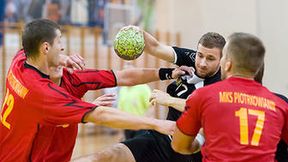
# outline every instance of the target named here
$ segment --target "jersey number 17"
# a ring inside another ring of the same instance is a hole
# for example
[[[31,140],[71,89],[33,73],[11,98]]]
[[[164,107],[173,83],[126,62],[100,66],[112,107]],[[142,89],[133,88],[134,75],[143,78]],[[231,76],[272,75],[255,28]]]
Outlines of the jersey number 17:
[[[265,119],[265,112],[260,110],[256,110],[244,108],[241,108],[235,112],[235,116],[238,117],[239,117],[240,125],[240,144],[247,145],[249,144],[249,132],[248,115],[258,116],[257,117],[257,119],[256,124],[250,144],[253,146],[258,146],[261,137]]]

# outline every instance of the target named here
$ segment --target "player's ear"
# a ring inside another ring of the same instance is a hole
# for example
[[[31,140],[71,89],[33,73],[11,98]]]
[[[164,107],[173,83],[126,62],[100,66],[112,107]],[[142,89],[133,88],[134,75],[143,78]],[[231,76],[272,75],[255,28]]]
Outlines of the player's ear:
[[[40,44],[40,53],[47,54],[49,50],[50,47],[48,42],[42,42],[44,43]]]
[[[225,63],[224,68],[224,70],[228,72],[229,71],[231,71],[232,67],[232,62],[229,58]]]

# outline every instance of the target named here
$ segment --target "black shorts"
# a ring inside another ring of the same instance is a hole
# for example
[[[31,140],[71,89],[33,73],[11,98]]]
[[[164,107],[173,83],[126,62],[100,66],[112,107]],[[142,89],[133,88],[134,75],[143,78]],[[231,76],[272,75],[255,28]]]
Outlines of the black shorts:
[[[125,144],[128,148],[129,148],[133,155],[136,161],[137,162],[189,162],[193,161],[194,155],[182,155],[178,153],[174,152],[171,146],[171,139],[166,135],[161,134],[155,131],[146,131],[146,133],[125,141],[121,143]]]

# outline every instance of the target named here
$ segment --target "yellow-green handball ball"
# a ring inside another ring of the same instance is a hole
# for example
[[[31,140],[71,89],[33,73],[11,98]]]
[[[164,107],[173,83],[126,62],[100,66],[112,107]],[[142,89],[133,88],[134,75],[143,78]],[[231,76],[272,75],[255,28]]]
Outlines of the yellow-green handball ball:
[[[114,41],[114,50],[119,57],[126,60],[133,60],[139,57],[143,52],[145,46],[143,32],[138,27],[134,26],[126,26],[122,28],[121,28],[119,32],[117,34]]]

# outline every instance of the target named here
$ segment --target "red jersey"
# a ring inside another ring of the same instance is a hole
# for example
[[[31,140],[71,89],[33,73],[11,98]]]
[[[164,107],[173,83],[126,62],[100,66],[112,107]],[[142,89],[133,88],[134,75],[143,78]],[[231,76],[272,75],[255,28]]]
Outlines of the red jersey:
[[[276,147],[280,139],[282,131],[287,133],[288,127],[288,104],[283,100],[273,94],[267,89],[255,81],[241,78],[232,77],[225,80],[197,90],[192,94],[186,102],[186,110],[177,122],[177,126],[185,135],[196,136],[200,128],[203,127],[205,136],[205,143],[201,150],[203,155],[203,161],[224,161],[267,162],[274,161]],[[283,135],[287,142],[287,136]]]
[[[95,105],[84,102],[66,92],[64,89],[56,85],[50,80],[48,76],[42,73],[32,66],[25,63],[26,58],[23,51],[19,51],[13,60],[9,69],[6,81],[6,93],[1,112],[0,137],[0,161],[31,161],[31,156],[34,145],[34,140],[38,133],[40,126],[54,126],[70,124],[75,124],[81,122],[85,114],[95,107]],[[48,133],[46,138],[50,138]]]
[[[102,70],[91,70],[75,71],[72,75],[64,68],[61,84],[60,86],[67,90],[70,94],[78,98],[82,98],[85,93],[89,90],[93,90],[110,87],[116,87],[116,77],[112,71]],[[73,124],[75,125],[70,124],[69,126],[57,127],[51,142],[48,153],[46,154],[45,161],[70,161],[78,131],[78,124]]]

